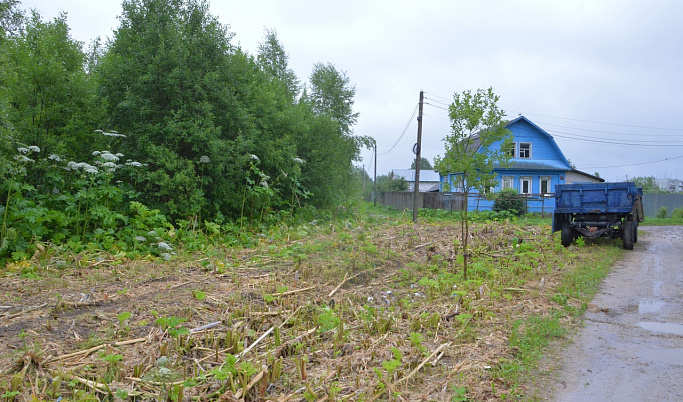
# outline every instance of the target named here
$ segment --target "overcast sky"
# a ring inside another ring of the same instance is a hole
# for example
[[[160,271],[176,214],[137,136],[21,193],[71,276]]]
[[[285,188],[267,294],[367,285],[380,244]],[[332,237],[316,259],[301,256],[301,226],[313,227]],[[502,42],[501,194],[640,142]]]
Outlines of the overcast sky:
[[[356,88],[355,109],[361,114],[354,132],[376,138],[378,145],[377,173],[385,174],[393,169],[409,168],[414,157],[411,150],[417,135],[417,121],[412,117],[422,89],[425,93],[422,155],[430,160],[444,152],[443,138],[450,128],[446,108],[455,92],[493,87],[509,117],[524,115],[552,135],[565,155],[578,169],[614,181],[640,176],[683,178],[683,2],[655,0],[489,1],[318,0],[212,1],[211,12],[235,34],[233,42],[254,55],[267,27],[275,30],[290,58],[290,67],[306,82],[315,62],[331,63],[346,73]],[[89,44],[94,37],[111,38],[121,10],[119,0],[24,0],[21,7],[38,9],[49,20],[65,10],[73,38]],[[364,149],[360,163],[371,174],[372,152]]]

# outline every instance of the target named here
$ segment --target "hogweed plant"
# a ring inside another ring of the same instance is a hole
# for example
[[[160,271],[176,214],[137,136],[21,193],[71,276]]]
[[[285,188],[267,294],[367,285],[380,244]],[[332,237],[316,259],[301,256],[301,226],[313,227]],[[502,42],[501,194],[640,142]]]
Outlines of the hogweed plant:
[[[3,169],[4,180],[0,181],[0,192],[5,198],[0,200],[0,214],[2,221],[0,232],[0,259],[9,257],[16,261],[30,257],[38,242],[66,243],[67,248],[75,252],[82,252],[88,242],[94,244],[90,248],[139,252],[172,253],[160,246],[160,242],[171,240],[166,234],[170,225],[162,215],[135,201],[134,185],[127,178],[135,177],[135,170],[144,168],[145,164],[130,160],[122,163],[124,155],[110,150],[94,150],[91,162],[66,161],[64,157],[56,154],[42,156],[38,146],[19,146],[7,169]],[[125,135],[114,132],[97,131],[110,139],[108,144]],[[156,230],[163,234],[152,241],[143,240],[149,230]]]

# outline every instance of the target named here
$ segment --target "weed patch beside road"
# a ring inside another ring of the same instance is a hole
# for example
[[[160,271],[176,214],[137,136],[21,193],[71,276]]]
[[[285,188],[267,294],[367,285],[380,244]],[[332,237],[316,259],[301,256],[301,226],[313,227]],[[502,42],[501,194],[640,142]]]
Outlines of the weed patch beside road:
[[[460,222],[426,222],[413,225],[397,214],[286,228],[265,236],[250,249],[215,247],[198,254],[167,261],[155,259],[131,261],[114,255],[85,256],[66,262],[47,249],[29,261],[8,264],[1,273],[0,394],[12,401],[27,398],[90,400],[104,397],[169,399],[206,398],[226,401],[266,397],[275,400],[391,400],[395,398],[437,400],[482,400],[525,395],[526,371],[532,367],[549,339],[563,336],[568,325],[576,322],[600,280],[621,252],[616,244],[605,242],[565,248],[550,233],[548,220],[527,222],[476,222],[471,225],[469,279],[463,281]]]

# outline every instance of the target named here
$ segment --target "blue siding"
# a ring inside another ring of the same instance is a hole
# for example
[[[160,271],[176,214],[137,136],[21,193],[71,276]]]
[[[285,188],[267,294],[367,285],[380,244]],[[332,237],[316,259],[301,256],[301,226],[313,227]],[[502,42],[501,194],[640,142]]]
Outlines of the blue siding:
[[[565,183],[565,173],[572,170],[568,161],[563,154],[552,137],[545,131],[523,116],[521,116],[508,123],[507,127],[511,132],[516,146],[515,157],[510,160],[511,164],[509,168],[496,168],[497,178],[497,184],[493,192],[501,192],[503,176],[510,176],[513,180],[512,188],[521,193],[522,178],[530,178],[531,182],[530,193],[536,196],[529,198],[528,208],[530,212],[552,212],[556,204],[553,196],[541,197],[541,178],[550,178],[549,192],[553,194],[555,185]],[[477,210],[490,210],[494,202],[482,199],[477,202],[468,203],[468,209],[472,211]],[[531,143],[531,158],[519,158],[519,143]],[[445,175],[441,174],[440,191],[445,191],[445,184],[448,180],[452,184],[455,175],[450,174]],[[452,186],[449,191],[458,192],[456,188]],[[500,147],[500,142],[492,145],[492,147]]]

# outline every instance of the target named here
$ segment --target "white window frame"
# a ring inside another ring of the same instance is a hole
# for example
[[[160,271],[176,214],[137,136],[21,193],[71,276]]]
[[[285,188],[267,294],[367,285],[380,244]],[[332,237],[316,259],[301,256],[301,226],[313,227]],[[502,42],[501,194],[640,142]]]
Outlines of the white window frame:
[[[533,181],[531,177],[520,177],[519,188],[519,192],[520,194],[531,195],[532,193],[532,185]],[[524,190],[524,183],[528,183],[528,188],[526,192]]]
[[[520,142],[519,145],[518,158],[523,159],[531,159],[532,157],[532,143],[530,142],[523,142],[525,143]],[[522,145],[528,145],[528,156],[522,156]]]
[[[514,187],[514,176],[503,176],[502,179],[501,185],[501,189],[515,188]],[[507,182],[508,184],[505,183]]]
[[[512,155],[509,156],[513,159],[516,158],[517,158],[517,142],[513,142],[512,145],[512,147],[507,150],[507,153]]]
[[[539,184],[539,192],[540,192],[542,196],[548,196],[553,193],[552,188],[552,181],[551,177],[540,177]],[[546,192],[543,192],[543,182],[547,182]]]

